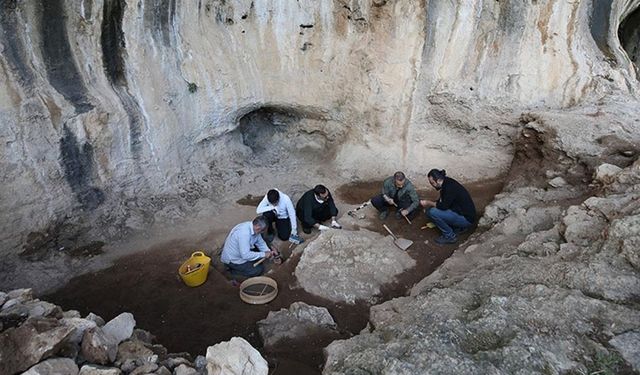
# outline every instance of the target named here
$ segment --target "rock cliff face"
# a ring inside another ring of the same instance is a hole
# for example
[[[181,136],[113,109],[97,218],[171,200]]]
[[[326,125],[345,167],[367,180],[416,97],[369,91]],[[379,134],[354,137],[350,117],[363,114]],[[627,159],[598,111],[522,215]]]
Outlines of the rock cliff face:
[[[282,185],[319,178],[332,182],[378,177],[399,168],[421,178],[431,166],[454,167],[465,178],[491,177],[506,172],[513,156],[512,137],[516,134],[521,110],[532,106],[566,107],[595,100],[607,94],[618,95],[623,102],[632,101],[639,87],[633,63],[638,57],[638,1],[433,1],[365,0],[301,1],[52,0],[44,2],[0,0],[0,145],[1,149],[0,252],[17,254],[27,240],[31,246],[50,249],[122,237],[157,224],[168,224],[212,211],[214,205],[278,182]]]

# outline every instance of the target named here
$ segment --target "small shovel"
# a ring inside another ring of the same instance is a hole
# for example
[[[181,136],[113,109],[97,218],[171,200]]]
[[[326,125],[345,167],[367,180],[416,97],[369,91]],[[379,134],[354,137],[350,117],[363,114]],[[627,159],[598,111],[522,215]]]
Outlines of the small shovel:
[[[387,224],[383,224],[383,226],[387,231],[393,238],[394,240],[394,244],[399,248],[404,251],[408,249],[413,243],[413,241],[407,239],[401,238],[396,237],[393,233],[386,225]]]

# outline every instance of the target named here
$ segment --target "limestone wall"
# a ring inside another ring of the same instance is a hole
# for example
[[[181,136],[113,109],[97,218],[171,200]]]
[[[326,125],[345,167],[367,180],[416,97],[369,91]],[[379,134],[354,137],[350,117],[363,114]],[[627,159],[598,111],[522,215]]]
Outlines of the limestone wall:
[[[618,25],[640,5],[640,1],[508,1],[290,0],[253,1],[247,0],[49,0],[45,2],[0,0],[0,146],[1,152],[0,249],[15,252],[26,234],[72,220],[105,236],[120,237],[151,224],[174,214],[200,210],[221,200],[226,192],[245,193],[249,184],[261,186],[301,168],[299,180],[320,175],[331,181],[378,178],[400,168],[421,179],[430,167],[455,168],[462,178],[490,177],[505,172],[511,160],[511,139],[521,108],[533,106],[566,107],[613,92],[631,98],[639,88],[633,67],[617,37]],[[261,170],[258,161],[274,157],[247,146],[239,127],[242,117],[262,108],[269,113],[267,124],[279,135],[257,133],[257,139],[278,140],[280,160]]]

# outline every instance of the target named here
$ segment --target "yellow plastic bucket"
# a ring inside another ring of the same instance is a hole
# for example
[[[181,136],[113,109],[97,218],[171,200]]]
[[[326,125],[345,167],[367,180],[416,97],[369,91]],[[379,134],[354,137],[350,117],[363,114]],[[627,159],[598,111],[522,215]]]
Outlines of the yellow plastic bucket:
[[[211,258],[206,256],[202,251],[197,251],[192,253],[191,257],[184,262],[179,268],[178,272],[183,281],[187,286],[194,287],[201,285],[206,281],[208,274]]]

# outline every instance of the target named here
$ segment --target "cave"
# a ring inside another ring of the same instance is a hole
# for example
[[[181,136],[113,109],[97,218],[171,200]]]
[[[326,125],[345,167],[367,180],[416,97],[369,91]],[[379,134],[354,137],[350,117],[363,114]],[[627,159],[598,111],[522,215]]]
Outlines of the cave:
[[[640,262],[640,82],[638,76],[640,1],[545,2],[393,1],[298,1],[205,0],[181,2],[173,0],[42,2],[0,0],[0,182],[0,374],[220,374],[389,374],[457,373],[638,374]],[[274,300],[255,305],[240,298],[241,278],[225,260],[240,251],[245,271],[270,277],[278,286]],[[276,234],[262,227],[265,218],[275,221]],[[187,275],[198,275],[198,285],[187,285]]]
[[[636,9],[623,20],[618,30],[618,36],[622,47],[626,52],[629,58],[634,65],[636,72],[640,72],[639,64],[640,54],[640,9]]]

